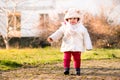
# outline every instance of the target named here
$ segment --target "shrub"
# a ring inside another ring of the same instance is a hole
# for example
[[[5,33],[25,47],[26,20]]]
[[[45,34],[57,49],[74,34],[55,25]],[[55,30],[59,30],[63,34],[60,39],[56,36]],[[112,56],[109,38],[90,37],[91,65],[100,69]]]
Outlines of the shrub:
[[[120,48],[120,26],[112,26],[108,24],[105,17],[104,16],[100,17],[92,17],[94,16],[87,14],[89,15],[85,15],[84,23],[86,27],[87,27],[91,37],[92,41],[94,47],[99,48]]]

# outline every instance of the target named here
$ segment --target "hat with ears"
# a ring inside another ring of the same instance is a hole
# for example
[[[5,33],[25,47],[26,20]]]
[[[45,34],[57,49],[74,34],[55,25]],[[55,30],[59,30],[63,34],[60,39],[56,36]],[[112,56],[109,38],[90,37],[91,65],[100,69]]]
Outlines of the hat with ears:
[[[64,20],[67,20],[69,18],[80,18],[80,10],[73,8],[68,9],[66,12],[65,10],[65,15]]]

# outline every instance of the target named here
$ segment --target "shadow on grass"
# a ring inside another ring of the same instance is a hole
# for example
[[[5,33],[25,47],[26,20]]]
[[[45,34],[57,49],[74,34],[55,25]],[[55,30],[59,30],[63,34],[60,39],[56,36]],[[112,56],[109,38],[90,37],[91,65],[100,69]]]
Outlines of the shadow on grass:
[[[23,65],[16,62],[7,60],[0,60],[0,65],[5,67],[16,68],[17,68],[22,66]]]

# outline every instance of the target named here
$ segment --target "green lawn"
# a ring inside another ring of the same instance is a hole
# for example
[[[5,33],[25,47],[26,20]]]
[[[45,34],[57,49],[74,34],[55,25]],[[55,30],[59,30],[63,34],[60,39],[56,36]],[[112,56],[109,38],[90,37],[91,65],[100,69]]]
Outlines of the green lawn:
[[[47,47],[48,48],[43,48],[27,49],[9,49],[11,50],[1,49],[0,52],[0,70],[6,70],[13,69],[26,66],[30,65],[31,66],[36,66],[42,64],[50,64],[58,62],[61,62],[63,58],[63,52],[62,54],[59,50],[59,48],[55,48]],[[95,49],[91,51],[86,51],[86,52],[82,54],[82,58],[83,60],[98,59],[107,59],[120,58],[120,49]]]

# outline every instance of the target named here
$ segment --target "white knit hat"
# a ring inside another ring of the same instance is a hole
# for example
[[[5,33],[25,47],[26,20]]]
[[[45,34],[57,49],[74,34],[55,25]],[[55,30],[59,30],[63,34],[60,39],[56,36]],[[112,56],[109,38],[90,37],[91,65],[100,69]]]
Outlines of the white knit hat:
[[[67,9],[69,10],[65,12],[65,15],[64,20],[68,19],[69,18],[77,18],[75,17],[80,18],[80,11],[79,10],[74,8],[69,8],[71,9]]]

